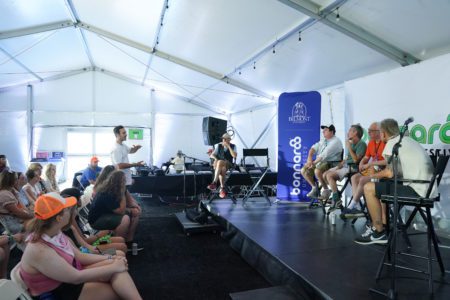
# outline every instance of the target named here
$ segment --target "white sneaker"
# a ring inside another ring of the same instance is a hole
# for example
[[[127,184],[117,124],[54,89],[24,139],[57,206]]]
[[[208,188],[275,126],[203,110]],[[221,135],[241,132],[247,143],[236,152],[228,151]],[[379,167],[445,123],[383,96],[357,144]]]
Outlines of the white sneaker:
[[[328,200],[330,197],[332,193],[333,192],[329,189],[324,189],[321,194],[321,198],[324,200]]]
[[[313,187],[310,192],[305,196],[309,197],[307,198],[316,197],[318,193],[318,191],[317,187]]]

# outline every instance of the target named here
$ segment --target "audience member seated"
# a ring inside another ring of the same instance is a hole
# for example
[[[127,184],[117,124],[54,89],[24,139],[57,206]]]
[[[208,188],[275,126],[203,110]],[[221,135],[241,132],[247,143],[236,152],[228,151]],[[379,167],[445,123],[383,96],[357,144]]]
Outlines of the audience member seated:
[[[33,208],[38,196],[42,193],[40,187],[39,189],[39,184],[40,178],[33,169],[28,169],[26,173],[26,177],[28,182],[24,185],[22,189],[26,196],[29,203],[29,207]]]
[[[318,197],[318,189],[315,184],[314,175],[315,175],[321,186],[326,186],[323,176],[323,173],[332,167],[331,162],[341,161],[343,148],[342,143],[339,138],[335,136],[336,130],[333,124],[329,125],[321,125],[322,133],[324,138],[312,146],[309,151],[307,161],[301,170],[301,174],[312,188],[306,197]],[[312,159],[315,154],[315,160]]]
[[[116,170],[111,173],[106,180],[100,184],[96,184],[95,189],[95,195],[90,208],[88,219],[92,228],[99,230],[113,230],[116,235],[123,237],[128,244],[132,243],[139,219],[133,217],[131,209],[127,208],[127,199],[126,180],[125,175],[122,171]]]
[[[6,155],[2,154],[0,154],[0,171],[1,173],[4,169],[8,168],[7,165],[7,160]]]
[[[37,199],[35,207],[35,217],[29,226],[30,235],[27,239],[28,243],[20,263],[19,273],[28,288],[28,292],[34,297],[39,297],[49,299],[66,299],[70,297],[74,299],[141,299],[134,283],[128,272],[128,263],[124,257],[116,256],[106,256],[82,253],[71,243],[68,237],[63,234],[61,230],[69,224],[71,207],[75,206],[77,201],[74,197],[64,198],[56,193],[50,193],[41,196]]]
[[[10,252],[10,247],[15,243],[22,243],[23,239],[23,234],[21,233],[16,233],[18,234],[10,235],[12,234],[5,235],[1,235],[0,238],[0,279],[6,279],[7,274],[7,270]]]
[[[37,183],[36,188],[39,192],[38,194],[44,194],[48,192],[44,183],[41,176],[42,176],[42,172],[43,168],[41,164],[36,162],[29,164],[28,170],[32,170],[35,171],[35,172],[39,178],[38,185]]]
[[[79,248],[90,252],[88,253],[104,254],[105,251],[109,253],[114,253],[114,255],[118,255],[125,256],[127,249],[124,239],[121,237],[112,237],[110,231],[99,231],[93,236],[86,236],[83,232],[79,225],[78,209],[81,205],[81,192],[76,188],[67,188],[61,192],[62,197],[67,197],[71,196],[77,198],[77,205],[71,208],[70,227],[63,229],[64,232]]]
[[[26,207],[30,209],[31,212],[32,210],[30,207],[30,203],[23,189],[23,187],[27,184],[27,180],[25,174],[21,172],[17,172],[17,176],[18,180],[16,182],[15,189],[18,193],[19,197],[20,204],[21,203]]]
[[[96,179],[94,185],[90,185],[86,187],[81,197],[82,207],[83,207],[91,203],[92,200],[95,195],[95,186],[101,185],[104,181],[106,181],[110,174],[115,170],[116,170],[116,167],[112,165],[106,165],[102,170],[99,175]]]
[[[213,165],[215,169],[214,177],[212,183],[207,188],[214,191],[217,187],[216,183],[219,179],[220,185],[220,191],[219,195],[222,199],[226,197],[225,181],[226,172],[233,166],[233,162],[237,156],[237,149],[236,145],[231,143],[231,137],[228,133],[222,134],[222,142],[215,145],[214,150],[210,156],[214,161]]]
[[[44,185],[47,192],[60,192],[57,181],[56,176],[56,165],[51,163],[50,163],[45,166],[45,167],[42,181]]]
[[[341,206],[340,194],[338,193],[337,182],[341,180],[351,172],[350,168],[351,164],[359,164],[366,151],[367,147],[366,143],[362,140],[363,130],[359,124],[351,126],[347,134],[346,147],[347,151],[348,151],[346,159],[341,161],[337,166],[328,170],[322,175],[325,180],[325,185],[323,185],[323,190],[321,195],[322,199],[328,200],[331,194],[332,196],[332,204],[331,209]],[[328,184],[329,186],[331,189],[328,188]]]
[[[381,244],[386,244],[387,240],[385,228],[386,219],[382,212],[382,208],[380,199],[382,195],[392,195],[394,191],[394,183],[391,181],[383,181],[379,182],[369,182],[364,185],[364,193],[373,226],[369,228],[359,237],[355,239],[355,242],[364,245],[376,243]],[[417,180],[431,180],[434,170],[433,164],[430,158],[419,143],[407,136],[404,136],[398,155],[399,161],[398,170],[402,171],[398,174],[400,179]],[[385,119],[380,123],[381,136],[381,140],[386,143],[382,156],[388,161],[392,155],[393,147],[399,140],[399,127],[397,121],[390,119]],[[428,187],[428,183],[406,183],[397,185],[397,191],[399,196],[404,197],[425,197],[427,192]],[[369,176],[374,179],[391,178],[394,177],[392,162],[384,170]],[[437,196],[436,184],[431,193],[431,197]]]
[[[98,166],[99,159],[95,156],[91,158],[90,163],[87,168],[83,171],[82,176],[80,182],[85,188],[90,185],[94,185],[96,181],[96,180],[100,173],[102,169],[102,168]]]
[[[382,155],[385,145],[385,144],[380,138],[380,132],[379,123],[375,122],[370,125],[368,131],[370,141],[369,141],[365,155],[360,162],[358,167],[359,173],[354,174],[351,178],[352,186],[352,200],[346,209],[341,212],[348,216],[364,216],[360,202],[360,199],[363,195],[364,190],[363,189],[366,183],[370,182],[370,176],[377,172],[387,164]]]
[[[9,233],[14,234],[18,233],[22,231],[24,227],[24,222],[33,218],[33,214],[26,208],[22,204],[19,200],[19,196],[15,188],[17,181],[17,174],[13,172],[8,169],[4,169],[0,174],[0,221],[5,228]]]

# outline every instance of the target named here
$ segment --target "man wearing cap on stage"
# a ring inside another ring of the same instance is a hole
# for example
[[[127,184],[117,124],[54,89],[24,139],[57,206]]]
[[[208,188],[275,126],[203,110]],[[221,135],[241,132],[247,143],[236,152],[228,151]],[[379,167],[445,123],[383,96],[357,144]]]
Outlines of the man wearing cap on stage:
[[[210,156],[214,160],[215,172],[213,181],[209,186],[208,184],[208,189],[213,190],[217,189],[216,183],[218,179],[220,183],[220,191],[219,195],[222,199],[226,197],[225,182],[225,177],[227,170],[231,168],[233,164],[233,160],[237,158],[237,150],[236,145],[231,143],[231,137],[228,133],[222,134],[222,142],[215,145],[214,150]]]
[[[86,187],[91,184],[94,185],[96,180],[102,169],[102,168],[98,166],[99,159],[95,156],[91,158],[90,163],[87,168],[83,171],[80,181],[83,187]]]
[[[309,151],[307,161],[301,169],[301,174],[313,189],[307,194],[307,197],[318,197],[318,190],[315,185],[314,176],[315,175],[321,186],[327,186],[323,177],[323,173],[332,167],[334,167],[328,162],[337,162],[341,161],[343,146],[339,138],[335,136],[336,130],[333,124],[321,125],[322,133],[324,138],[312,146]],[[317,157],[313,160],[314,154]]]

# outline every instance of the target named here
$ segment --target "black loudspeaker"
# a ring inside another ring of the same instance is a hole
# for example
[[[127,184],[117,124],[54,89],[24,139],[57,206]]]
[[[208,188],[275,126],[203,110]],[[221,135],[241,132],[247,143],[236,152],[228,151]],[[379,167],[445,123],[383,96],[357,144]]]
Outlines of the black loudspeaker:
[[[221,138],[224,133],[226,133],[227,123],[227,121],[225,120],[220,119],[212,117],[206,117],[204,118],[203,119],[203,132],[204,144],[207,145],[213,145],[218,143],[221,142],[222,138]]]

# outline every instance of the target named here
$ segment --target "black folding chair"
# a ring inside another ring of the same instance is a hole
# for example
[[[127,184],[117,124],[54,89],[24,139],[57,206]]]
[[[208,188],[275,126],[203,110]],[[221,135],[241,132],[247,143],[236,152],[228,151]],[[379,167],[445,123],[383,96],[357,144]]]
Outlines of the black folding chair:
[[[224,180],[224,188],[227,194],[227,198],[229,198],[232,200],[233,204],[237,204],[237,200],[235,196],[231,187],[227,185],[227,183],[232,173],[236,170],[236,166],[235,159],[233,159],[233,161],[232,165],[227,171]],[[221,188],[220,184],[218,184],[215,190],[210,191],[210,192],[208,196],[208,203],[212,203],[215,200],[219,198],[219,196]],[[213,169],[213,175],[211,176],[214,176],[214,171]]]
[[[264,190],[260,185],[266,175],[270,169],[269,168],[269,159],[268,148],[257,148],[255,149],[243,149],[242,170],[247,173],[250,177],[253,183],[246,193],[243,198],[243,205],[246,205],[247,200],[254,194],[257,193],[263,196],[271,206],[272,203]],[[247,157],[266,157],[266,166],[260,167],[256,170],[250,170],[246,167],[246,163],[245,161]]]
[[[427,227],[427,257],[421,256],[415,254],[398,251],[391,246],[393,234],[390,234],[385,252],[377,271],[376,280],[379,280],[384,265],[391,266],[395,263],[395,267],[402,269],[424,274],[428,275],[429,293],[433,294],[433,277],[432,262],[437,260],[442,275],[446,275],[438,244],[438,240],[435,231],[431,214],[431,210],[434,206],[434,202],[440,201],[440,193],[435,197],[430,197],[432,191],[435,183],[438,187],[450,156],[439,156],[432,178],[428,181],[424,180],[398,180],[399,184],[404,183],[420,183],[429,184],[427,192],[425,197],[398,197],[398,210],[406,206],[412,206],[414,208],[406,223],[402,226],[405,228],[394,228],[393,230],[400,230],[404,233],[408,229],[417,213],[421,216]],[[396,251],[397,254],[414,258],[419,258],[427,260],[428,264],[427,271],[412,268],[408,266],[399,265],[395,262],[391,262],[391,251]],[[394,202],[394,195],[381,195],[381,201],[386,203],[388,206]],[[436,259],[432,259],[431,248],[433,244]],[[386,216],[389,217],[388,211]]]

